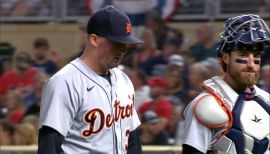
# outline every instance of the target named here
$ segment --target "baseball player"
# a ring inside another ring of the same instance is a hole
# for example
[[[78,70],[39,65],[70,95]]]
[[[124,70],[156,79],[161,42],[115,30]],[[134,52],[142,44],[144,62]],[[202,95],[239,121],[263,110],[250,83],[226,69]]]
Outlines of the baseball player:
[[[265,43],[270,42],[270,33],[269,29],[263,20],[258,15],[243,15],[230,18],[225,22],[225,29],[221,36],[220,45],[218,49],[218,55],[225,74],[223,77],[215,76],[208,80],[204,81],[203,86],[205,90],[188,105],[184,112],[185,121],[184,126],[183,154],[199,154],[208,152],[221,154],[269,154],[270,118],[270,111],[269,94],[255,85],[259,77],[261,57]]]
[[[127,49],[127,44],[139,44],[144,42],[134,37],[131,33],[132,28],[129,19],[125,13],[113,7],[109,7],[98,11],[89,19],[87,26],[87,44],[82,56],[74,60],[68,64],[48,80],[44,87],[41,100],[40,125],[38,154],[54,154],[58,153],[73,154],[141,154],[141,146],[139,138],[138,127],[140,124],[137,114],[134,108],[134,88],[129,78],[120,69],[116,68]]]

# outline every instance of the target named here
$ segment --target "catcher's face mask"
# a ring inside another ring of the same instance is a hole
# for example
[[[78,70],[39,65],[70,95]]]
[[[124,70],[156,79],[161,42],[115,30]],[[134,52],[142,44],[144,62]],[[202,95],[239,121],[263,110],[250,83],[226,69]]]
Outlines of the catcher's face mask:
[[[270,31],[269,29],[263,20],[259,16],[250,14],[249,15],[245,15],[239,16],[233,18],[229,18],[225,23],[225,30],[220,34],[221,38],[221,40],[219,46],[217,50],[218,52],[218,56],[221,56],[222,51],[230,52],[236,50],[260,51],[263,51],[263,47],[265,43],[270,42]]]

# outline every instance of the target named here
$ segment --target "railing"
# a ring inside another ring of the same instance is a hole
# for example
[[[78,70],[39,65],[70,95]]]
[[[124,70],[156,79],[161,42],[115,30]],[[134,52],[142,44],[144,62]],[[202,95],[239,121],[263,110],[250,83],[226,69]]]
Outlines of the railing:
[[[177,21],[186,20],[214,20],[225,19],[232,16],[242,14],[258,14],[265,18],[270,19],[270,0],[180,0],[180,4],[171,20]],[[6,14],[0,12],[0,22],[69,22],[73,21],[75,22],[83,20],[89,17],[89,8],[85,0],[40,0],[38,4],[34,5],[31,11],[22,15],[13,16],[9,11],[14,11],[14,9],[8,10]],[[5,4],[1,3],[0,5],[0,10],[2,9],[1,6]],[[103,0],[96,0],[97,2],[101,2]],[[96,9],[101,6],[97,5]],[[41,6],[45,7],[43,10]]]
[[[162,154],[181,154],[182,150],[182,147],[180,146],[152,146],[154,145],[147,146],[143,145],[145,146],[142,146],[143,152],[144,154],[148,153],[155,154],[157,153]],[[0,145],[0,153],[3,154],[8,153],[10,154],[19,152],[23,152],[25,154],[32,154],[36,153],[37,149],[37,147],[36,145],[26,146],[4,146]]]

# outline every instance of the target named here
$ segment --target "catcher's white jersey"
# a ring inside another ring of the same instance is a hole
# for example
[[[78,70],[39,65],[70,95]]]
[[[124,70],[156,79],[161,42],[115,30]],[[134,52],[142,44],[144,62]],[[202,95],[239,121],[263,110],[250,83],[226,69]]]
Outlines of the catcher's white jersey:
[[[64,136],[65,138],[62,148],[64,152],[68,154],[97,153],[107,154],[108,153],[116,153],[121,154],[126,153],[129,132],[137,128],[140,124],[137,114],[134,108],[134,88],[129,78],[121,70],[114,68],[110,70],[111,76],[111,84],[105,79],[90,69],[78,58],[77,58],[60,70],[60,71],[50,78],[44,87],[41,100],[40,124],[39,127],[46,126],[52,127]]]
[[[194,147],[200,151],[205,153],[210,149],[219,154],[224,153],[233,154],[240,153],[269,154],[270,152],[270,111],[269,94],[255,86],[253,91],[249,93],[241,92],[235,93],[220,77],[213,77],[207,85],[213,87],[213,94],[206,90],[203,92],[188,105],[184,112],[185,120],[184,131],[185,133],[183,143]],[[224,132],[225,126],[220,125],[220,127],[214,127],[213,123],[217,124],[220,121],[224,121],[221,113],[220,115],[220,108],[226,110],[220,106],[216,108],[218,101],[214,95],[219,93],[219,96],[223,96],[223,100],[227,100],[233,117],[232,126],[224,136],[220,136],[220,132]],[[219,83],[220,87],[213,85],[218,85]]]

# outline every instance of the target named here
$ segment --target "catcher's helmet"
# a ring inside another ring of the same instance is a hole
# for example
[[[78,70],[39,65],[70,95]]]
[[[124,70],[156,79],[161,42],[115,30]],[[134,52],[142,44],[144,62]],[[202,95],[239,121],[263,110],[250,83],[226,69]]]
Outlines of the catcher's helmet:
[[[263,44],[267,42],[270,42],[270,31],[269,29],[263,20],[257,15],[249,14],[247,15],[243,15],[230,18],[226,21],[224,27],[225,27],[224,31],[220,34],[221,38],[218,48],[217,47],[218,56],[220,56],[223,51],[229,52],[233,50],[243,50],[258,51],[262,51],[263,49]]]

